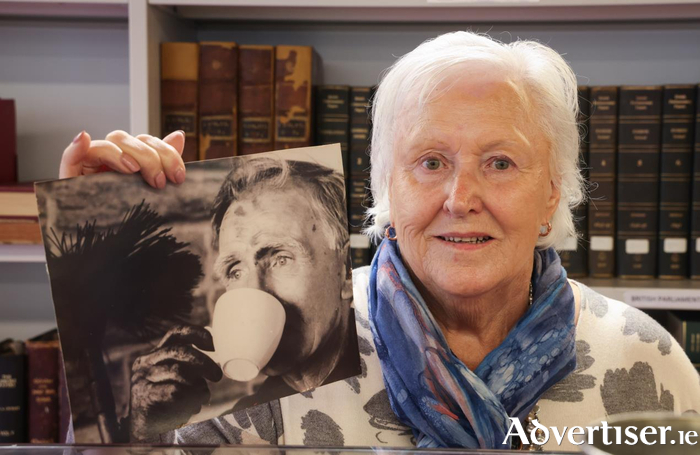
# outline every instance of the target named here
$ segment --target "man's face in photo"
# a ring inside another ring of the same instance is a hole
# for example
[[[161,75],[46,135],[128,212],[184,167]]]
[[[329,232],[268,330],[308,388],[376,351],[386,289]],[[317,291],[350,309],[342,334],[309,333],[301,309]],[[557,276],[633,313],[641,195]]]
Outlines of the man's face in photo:
[[[245,193],[229,207],[222,220],[219,236],[219,256],[216,263],[217,275],[223,280],[227,291],[239,288],[256,288],[272,294],[284,305],[287,319],[279,348],[263,372],[271,376],[281,375],[308,359],[340,325],[344,309],[341,297],[341,289],[345,280],[345,256],[336,246],[327,226],[310,205],[312,194],[308,184],[291,179],[283,188],[269,190],[262,184]]]

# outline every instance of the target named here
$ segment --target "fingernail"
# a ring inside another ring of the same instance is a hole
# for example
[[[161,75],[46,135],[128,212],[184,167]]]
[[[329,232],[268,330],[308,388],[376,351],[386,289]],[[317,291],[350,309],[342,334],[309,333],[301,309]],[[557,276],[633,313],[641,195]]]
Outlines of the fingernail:
[[[155,183],[157,188],[161,189],[165,188],[166,184],[166,179],[165,174],[161,171],[155,178]]]
[[[185,170],[182,168],[178,168],[178,169],[175,173],[174,177],[177,184],[182,184],[185,180]]]
[[[186,134],[184,130],[177,130],[177,132],[182,133],[180,134],[184,137],[186,137]]]
[[[83,130],[76,136],[75,137],[72,142],[73,143],[75,144],[76,143],[81,139],[85,131]]]
[[[132,172],[138,172],[140,169],[140,167],[136,161],[128,155],[124,154],[121,155],[121,160],[124,165]]]

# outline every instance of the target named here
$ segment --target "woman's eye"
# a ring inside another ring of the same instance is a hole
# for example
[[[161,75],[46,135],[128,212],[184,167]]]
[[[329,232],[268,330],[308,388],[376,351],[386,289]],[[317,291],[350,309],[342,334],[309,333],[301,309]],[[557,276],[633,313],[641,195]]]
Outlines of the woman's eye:
[[[242,272],[240,269],[237,269],[230,271],[228,275],[230,279],[240,280],[242,277]]]
[[[510,163],[506,160],[503,160],[499,159],[494,161],[493,165],[496,170],[506,170],[510,167]]]
[[[272,267],[282,267],[291,264],[292,258],[288,256],[277,256],[272,263]]]
[[[425,160],[423,164],[426,169],[431,170],[438,170],[441,166],[442,164],[440,160],[436,159],[432,158],[434,159],[429,159]]]

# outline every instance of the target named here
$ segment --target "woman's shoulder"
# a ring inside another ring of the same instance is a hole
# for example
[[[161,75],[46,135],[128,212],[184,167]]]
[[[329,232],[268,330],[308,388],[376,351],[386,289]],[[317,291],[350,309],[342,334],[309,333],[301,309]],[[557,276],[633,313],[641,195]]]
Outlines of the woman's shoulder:
[[[601,394],[608,394],[608,403],[618,403],[619,409],[613,404],[606,410],[606,414],[615,414],[634,404],[635,399],[650,400],[639,409],[664,409],[684,412],[689,409],[700,410],[700,378],[684,351],[669,332],[660,324],[644,312],[625,303],[605,296],[581,283],[576,282],[582,291],[581,305],[576,337],[577,358],[578,368],[585,366],[596,381]],[[642,390],[655,391],[655,397],[645,395]],[[619,393],[619,402],[615,397]],[[637,388],[639,393],[633,393]]]

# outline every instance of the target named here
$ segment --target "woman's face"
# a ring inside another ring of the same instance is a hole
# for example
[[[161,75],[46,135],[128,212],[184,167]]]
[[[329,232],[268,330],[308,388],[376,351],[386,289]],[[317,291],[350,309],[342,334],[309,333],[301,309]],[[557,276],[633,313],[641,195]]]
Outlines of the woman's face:
[[[437,87],[437,95],[421,110],[404,116],[395,141],[394,162],[390,183],[391,216],[403,258],[414,275],[433,296],[439,298],[479,297],[491,290],[514,283],[522,287],[529,279],[532,268],[533,253],[541,225],[550,220],[558,204],[559,194],[550,180],[548,141],[531,119],[538,114],[519,98],[516,87],[505,78],[493,77],[493,71],[460,66],[458,73]]]

